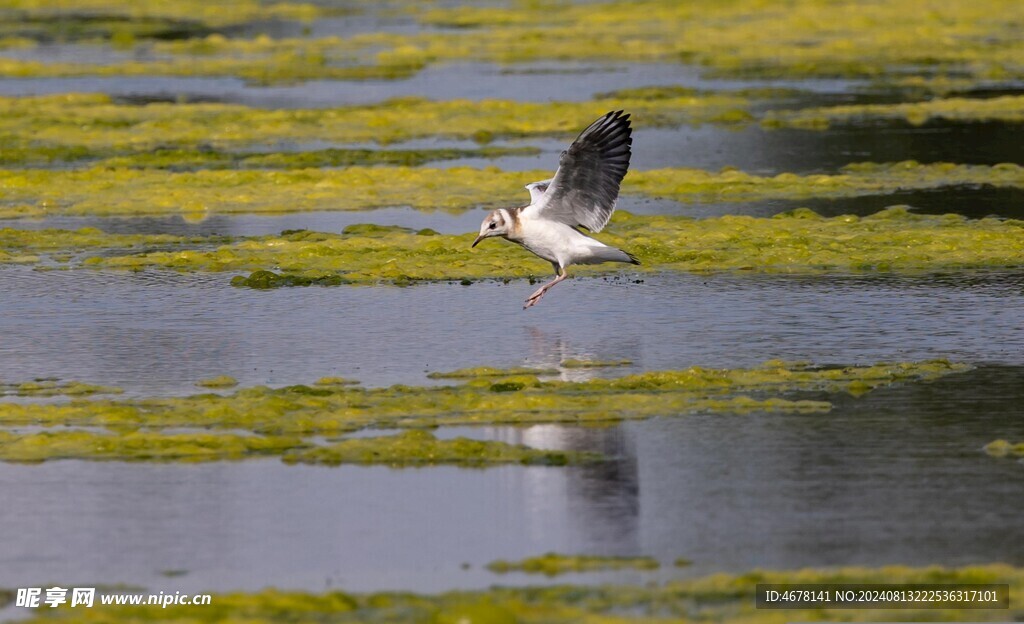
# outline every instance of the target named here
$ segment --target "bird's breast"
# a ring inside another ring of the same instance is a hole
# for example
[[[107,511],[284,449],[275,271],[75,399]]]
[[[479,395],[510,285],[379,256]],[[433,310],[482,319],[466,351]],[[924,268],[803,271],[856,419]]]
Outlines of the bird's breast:
[[[518,243],[539,257],[562,266],[566,266],[573,263],[576,255],[590,243],[596,242],[566,225],[558,222],[546,221],[521,220],[519,234],[514,241]]]

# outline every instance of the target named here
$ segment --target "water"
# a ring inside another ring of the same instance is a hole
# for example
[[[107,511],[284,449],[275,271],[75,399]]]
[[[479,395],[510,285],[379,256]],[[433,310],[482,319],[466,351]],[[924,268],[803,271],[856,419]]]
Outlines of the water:
[[[750,87],[806,89],[813,93],[845,93],[867,85],[864,81],[842,80],[807,82],[793,81],[743,81],[706,79],[698,69],[678,64],[581,63],[545,64],[506,67],[485,63],[452,63],[429,67],[411,77],[400,80],[365,80],[359,81],[315,80],[296,85],[255,87],[240,79],[227,77],[172,77],[162,76],[4,79],[0,84],[0,95],[37,95],[68,92],[96,92],[142,100],[222,101],[269,108],[326,108],[352,104],[367,104],[390,98],[412,96],[440,99],[505,99],[531,102],[588,100],[599,94],[620,89],[670,84],[702,89],[734,90]],[[43,59],[64,60],[52,54],[82,54],[78,49],[68,53],[58,45],[42,49]],[[20,54],[40,54],[31,50]]]
[[[326,374],[354,378],[368,384],[423,383],[425,373],[478,365],[508,366],[530,364],[549,367],[569,358],[632,359],[638,371],[700,365],[727,367],[754,365],[773,358],[831,363],[858,363],[943,357],[968,362],[1024,364],[1024,273],[981,273],[944,276],[819,278],[747,276],[644,275],[639,285],[627,269],[619,279],[576,279],[555,288],[537,309],[521,311],[522,302],[535,288],[524,282],[396,287],[299,288],[258,291],[229,287],[229,275],[128,274],[81,271],[36,272],[25,267],[0,270],[0,291],[19,294],[0,301],[0,333],[3,337],[0,379],[15,380],[53,376],[115,386],[143,394],[174,394],[192,391],[194,381],[222,374],[234,375],[243,385],[309,383]]]
[[[840,397],[833,413],[808,415],[757,414],[668,417],[603,430],[542,426],[521,430],[485,430],[490,436],[548,447],[598,449],[616,458],[605,465],[577,468],[509,467],[485,470],[286,466],[274,460],[180,466],[59,461],[36,466],[0,465],[0,486],[6,494],[0,517],[7,537],[0,552],[0,586],[121,583],[165,591],[213,591],[270,586],[317,590],[338,586],[349,590],[409,589],[427,591],[539,582],[524,574],[497,576],[483,568],[490,561],[552,551],[612,555],[651,554],[664,562],[661,572],[567,576],[561,580],[634,582],[762,567],[965,564],[994,561],[1024,565],[1024,533],[1014,501],[1024,483],[1020,462],[988,458],[979,448],[996,436],[1024,438],[1015,395],[1024,366],[988,366],[935,383],[892,388],[858,399]],[[694,563],[681,570],[670,565],[676,556]]]
[[[470,210],[457,214],[442,212],[420,211],[404,208],[387,208],[368,211],[309,212],[261,215],[212,215],[201,221],[187,221],[180,216],[138,217],[111,217],[65,216],[36,219],[0,219],[0,228],[43,229],[49,228],[72,229],[95,227],[109,233],[128,234],[169,234],[185,236],[222,235],[253,236],[278,234],[285,230],[305,229],[313,231],[340,232],[349,225],[371,223],[382,225],[396,225],[417,230],[427,228],[446,234],[462,233],[477,230],[488,211],[482,209]]]
[[[479,365],[551,367],[568,358],[631,359],[631,367],[565,372],[568,379],[694,366],[743,367],[775,358],[841,365],[945,357],[977,368],[936,382],[887,388],[860,398],[834,395],[830,414],[676,415],[601,429],[551,426],[441,430],[440,436],[466,435],[555,448],[597,450],[614,459],[601,465],[569,468],[507,467],[487,469],[288,466],[274,459],[192,465],[59,461],[35,465],[0,464],[0,587],[127,583],[157,591],[256,590],[262,588],[435,591],[513,583],[543,583],[543,578],[489,573],[486,563],[548,553],[658,556],[663,570],[560,577],[571,582],[637,582],[721,571],[853,565],[954,565],[998,561],[1024,566],[1024,529],[1019,521],[1024,469],[1019,461],[987,457],[980,448],[994,439],[1024,440],[1021,383],[1024,371],[1024,272],[1000,271],[907,276],[638,275],[623,267],[610,278],[577,278],[556,287],[537,308],[522,312],[521,302],[535,287],[526,283],[282,289],[262,292],[228,287],[229,276],[35,270],[0,266],[0,380],[52,377],[121,386],[128,396],[187,395],[199,379],[228,373],[245,385],[307,383],[327,374],[357,379],[369,386],[430,383],[426,373]],[[553,64],[516,68],[470,63],[433,67],[405,81],[321,82],[258,88],[233,78],[116,77],[0,80],[0,95],[102,91],[125,101],[224,101],[264,107],[329,107],[410,95],[438,98],[505,98],[526,101],[583,100],[611,90],[655,84],[730,90],[752,87],[800,88],[791,105],[891,100],[855,81],[712,81],[682,65]],[[1024,125],[931,123],[920,128],[896,123],[819,132],[706,126],[636,131],[633,168],[735,166],[755,174],[833,173],[850,162],[915,160],[989,164],[1024,161]],[[191,224],[178,217],[116,218],[67,217],[0,222],[0,227],[99,227],[110,232],[259,235],[300,228],[337,232],[354,223],[372,222],[456,233],[476,230],[484,211],[421,213],[399,207],[374,211],[222,216]],[[764,216],[801,205],[829,214],[868,214],[890,204],[909,203],[922,212],[1023,217],[1024,197],[1013,189],[955,188],[852,199],[688,204],[626,196],[619,207],[636,212],[711,216],[734,213]],[[553,170],[564,140],[517,142],[541,148],[539,155],[429,164]],[[327,19],[312,25],[313,36],[381,28],[407,33],[418,28],[406,18]],[[296,24],[268,21],[250,31],[295,36]],[[32,53],[68,54],[83,47],[57,46]],[[690,568],[671,567],[676,556],[694,561]],[[431,139],[404,147],[440,145]]]

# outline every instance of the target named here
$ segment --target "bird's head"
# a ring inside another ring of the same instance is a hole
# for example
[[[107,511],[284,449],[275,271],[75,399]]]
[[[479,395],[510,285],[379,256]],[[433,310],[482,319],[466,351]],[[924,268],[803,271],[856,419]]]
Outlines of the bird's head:
[[[500,209],[491,212],[483,221],[480,229],[480,233],[472,245],[474,247],[481,241],[487,238],[497,236],[508,236],[510,229],[510,221]]]

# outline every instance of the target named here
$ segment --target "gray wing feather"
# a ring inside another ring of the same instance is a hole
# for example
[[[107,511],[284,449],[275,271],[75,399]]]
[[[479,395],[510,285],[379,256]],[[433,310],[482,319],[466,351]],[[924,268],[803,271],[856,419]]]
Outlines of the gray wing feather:
[[[631,130],[629,116],[621,111],[613,111],[600,118],[583,131],[567,150],[562,153],[558,169],[543,196],[529,208],[536,216],[561,222],[574,227],[581,226],[598,233],[608,222],[615,208],[621,182],[628,169],[631,153]]]

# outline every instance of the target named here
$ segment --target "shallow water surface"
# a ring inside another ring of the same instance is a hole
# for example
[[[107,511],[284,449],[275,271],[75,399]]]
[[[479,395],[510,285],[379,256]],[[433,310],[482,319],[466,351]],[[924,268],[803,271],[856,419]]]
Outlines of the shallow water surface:
[[[60,461],[34,466],[0,464],[0,485],[8,502],[0,510],[7,537],[0,545],[0,586],[32,586],[58,580],[72,584],[123,583],[166,591],[257,589],[262,587],[439,590],[540,581],[525,574],[495,575],[483,568],[490,561],[556,552],[610,555],[651,555],[663,561],[659,573],[625,572],[558,577],[573,582],[601,581],[634,582],[727,570],[842,565],[960,565],[993,560],[1024,565],[1024,533],[1014,500],[1024,485],[1024,465],[985,456],[980,447],[997,436],[1024,439],[1024,424],[1018,413],[1021,366],[989,366],[935,382],[880,390],[859,399],[838,396],[832,413],[805,415],[756,414],[665,417],[616,427],[582,429],[558,426],[478,429],[482,435],[544,447],[599,450],[615,459],[601,465],[569,468],[505,467],[485,470],[286,466],[274,460],[192,465],[119,464]],[[678,556],[694,563],[680,570],[670,564]]]
[[[569,358],[632,359],[636,371],[701,365],[734,368],[777,358],[845,364],[944,357],[969,362],[1024,364],[1024,276],[1020,273],[971,273],[936,276],[793,277],[757,275],[637,275],[625,270],[606,278],[574,279],[555,288],[536,309],[522,311],[522,302],[536,287],[525,283],[428,284],[411,287],[310,287],[259,291],[229,287],[229,274],[120,273],[85,270],[42,272],[18,266],[0,270],[0,290],[12,294],[0,300],[0,380],[53,376],[122,387],[131,392],[173,394],[191,391],[194,381],[222,374],[234,375],[243,385],[308,383],[324,375],[338,375],[374,385],[423,382],[425,372],[479,365],[552,365]]]
[[[52,461],[37,465],[0,464],[0,587],[127,584],[155,591],[257,590],[263,588],[436,591],[548,580],[487,572],[487,562],[545,554],[650,555],[662,560],[661,571],[559,576],[568,582],[640,582],[722,571],[856,565],[958,565],[999,561],[1024,566],[1024,530],[1019,513],[1024,463],[990,457],[980,449],[995,438],[1024,441],[1024,271],[966,271],[946,274],[833,276],[638,274],[625,267],[559,285],[534,309],[522,311],[522,300],[538,287],[524,281],[382,287],[286,288],[262,291],[229,287],[230,274],[135,273],[0,266],[0,380],[7,383],[47,377],[123,387],[127,397],[196,394],[196,380],[230,374],[243,385],[309,383],[323,376],[343,376],[371,386],[430,384],[427,373],[480,365],[554,367],[566,359],[631,360],[629,367],[562,370],[566,380],[696,366],[738,368],[777,358],[835,365],[946,358],[976,367],[935,382],[884,388],[858,398],[805,393],[797,398],[831,400],[834,410],[815,414],[674,415],[609,427],[452,428],[438,433],[604,453],[607,463],[568,467],[506,466],[488,469],[289,466],[275,459],[193,464]],[[680,85],[699,89],[796,88],[800,93],[775,93],[777,107],[892,101],[900,94],[873,92],[865,81],[712,80],[684,64],[539,64],[515,67],[462,63],[432,66],[407,80],[323,81],[257,88],[238,79],[162,76],[0,80],[0,95],[103,91],[123,103],[221,101],[271,108],[334,107],[400,97],[582,101],[604,92],[648,85]],[[758,175],[834,173],[851,162],[1024,163],[1024,124],[932,122],[917,128],[904,123],[838,126],[826,131],[711,125],[638,129],[634,136],[632,169],[735,167]],[[0,227],[95,227],[118,233],[261,235],[294,228],[337,232],[354,223],[392,224],[447,233],[476,231],[485,211],[419,212],[399,207],[363,212],[315,212],[280,215],[214,215],[196,223],[177,216],[134,218],[61,217],[0,221]],[[734,213],[764,216],[805,205],[825,214],[868,214],[891,204],[909,204],[924,212],[1023,217],[1021,190],[959,187],[852,199],[682,204],[664,199],[623,197],[618,207],[635,212],[711,216]],[[421,29],[410,17],[370,15],[321,19],[309,27],[274,20],[246,25],[244,35],[313,36]],[[568,137],[493,142],[538,147],[539,154],[451,160],[427,165],[554,171]],[[110,63],[120,53],[63,44],[14,54]],[[470,141],[428,138],[389,148],[477,147]],[[288,142],[263,148],[290,151],[343,147],[325,142]],[[671,566],[677,556],[694,562],[687,568]]]
[[[453,63],[433,65],[406,79],[345,81],[317,80],[291,85],[253,86],[238,78],[153,76],[44,78],[17,78],[0,80],[0,95],[33,95],[68,92],[99,92],[142,101],[148,98],[153,100],[220,101],[270,108],[319,108],[372,103],[391,98],[412,96],[433,99],[505,99],[517,101],[582,101],[610,91],[654,85],[676,85],[705,90],[735,90],[749,88],[801,89],[809,94],[845,94],[866,85],[865,81],[847,80],[797,81],[793,80],[720,80],[703,78],[701,69],[681,64],[631,63],[543,63],[506,67],[488,63]],[[68,54],[59,45],[43,50]],[[807,105],[822,100],[808,97]]]

